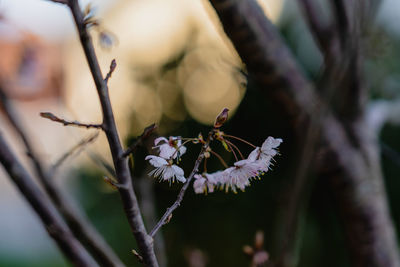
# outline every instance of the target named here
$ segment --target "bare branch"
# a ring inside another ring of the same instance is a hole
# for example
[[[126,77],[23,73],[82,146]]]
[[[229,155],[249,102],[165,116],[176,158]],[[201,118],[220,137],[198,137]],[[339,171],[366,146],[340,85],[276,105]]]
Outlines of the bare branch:
[[[124,152],[119,137],[109,96],[108,86],[102,75],[101,70],[95,52],[91,38],[84,23],[84,16],[77,0],[69,0],[68,4],[73,16],[83,50],[87,60],[93,79],[95,83],[101,106],[103,115],[103,129],[107,138],[111,152],[118,182],[122,186],[118,188],[126,215],[133,234],[137,242],[141,256],[143,257],[143,261],[146,266],[158,266],[153,247],[153,239],[148,235],[144,225],[137,199],[132,184],[130,171],[127,158],[122,157]]]
[[[103,125],[101,124],[88,124],[82,123],[75,121],[68,121],[60,118],[49,112],[41,112],[40,115],[42,117],[50,120],[56,122],[63,124],[65,126],[74,126],[79,127],[90,128],[103,129]]]
[[[93,261],[90,257],[86,250],[74,236],[57,212],[51,201],[42,193],[29,174],[17,159],[14,153],[10,149],[3,138],[2,134],[0,132],[0,161],[12,180],[29,203],[39,216],[45,228],[49,234],[56,242],[60,249],[69,260],[76,266],[95,266]]]
[[[157,232],[161,227],[169,222],[172,217],[172,215],[173,211],[179,207],[188,188],[194,176],[198,171],[199,167],[201,163],[204,158],[204,154],[209,146],[210,141],[213,131],[210,131],[207,140],[203,145],[198,157],[196,160],[192,171],[188,177],[185,183],[182,187],[178,195],[176,201],[172,204],[174,205],[170,206],[164,214],[159,221],[151,231],[150,234],[151,237],[154,237]]]
[[[51,168],[50,173],[54,174],[57,169],[69,158],[74,154],[78,153],[87,145],[95,141],[99,135],[99,132],[96,132],[96,133],[82,140],[65,153],[57,160],[56,161]]]
[[[150,136],[157,128],[157,126],[156,124],[152,124],[144,129],[143,133],[139,136],[135,142],[128,147],[122,155],[122,157],[126,157],[130,154],[134,152],[138,146],[142,144],[144,140]]]
[[[55,185],[54,180],[45,169],[40,161],[38,156],[25,133],[19,119],[19,117],[12,104],[1,88],[0,89],[0,102],[9,121],[22,140],[27,150],[28,155],[33,163],[35,170],[40,182],[51,199],[66,221],[71,230],[74,234],[88,249],[99,263],[106,266],[124,266],[117,256],[83,213],[73,204],[71,200],[67,198],[59,188]]]

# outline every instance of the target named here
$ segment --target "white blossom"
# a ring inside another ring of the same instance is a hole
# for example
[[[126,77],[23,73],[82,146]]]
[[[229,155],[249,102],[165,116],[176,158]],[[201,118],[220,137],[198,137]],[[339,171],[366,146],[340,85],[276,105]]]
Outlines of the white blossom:
[[[165,181],[173,182],[176,180],[175,179],[181,182],[186,182],[186,180],[184,176],[184,172],[181,168],[176,165],[172,164],[172,161],[168,161],[164,158],[152,155],[148,155],[145,159],[150,161],[148,162],[156,168],[150,172],[149,175],[156,177],[158,177],[160,180]]]
[[[196,194],[207,193],[207,192],[212,193],[214,190],[215,186],[217,183],[217,178],[220,172],[221,171],[212,174],[204,173],[202,175],[198,174],[194,175],[195,180],[193,184],[193,187]]]
[[[274,138],[270,136],[264,142],[261,147],[261,152],[265,155],[274,157],[272,156],[274,156],[278,153],[276,149],[283,141],[282,139],[278,138]]]
[[[238,188],[243,191],[246,186],[250,185],[250,180],[255,177],[259,177],[259,167],[257,163],[248,159],[235,162],[233,167],[228,168],[224,170],[221,176],[221,182],[223,186],[224,184],[227,191],[230,187],[235,194]]]
[[[155,146],[154,148],[158,148],[160,152],[159,156],[165,159],[174,159],[183,155],[186,151],[186,147],[182,145],[182,141],[180,137],[174,137],[172,136],[168,139],[164,137],[162,137],[156,138],[154,142]]]
[[[249,154],[248,159],[249,160],[255,162],[259,167],[259,171],[262,172],[266,172],[270,169],[271,161],[276,154],[278,153],[276,149],[282,142],[282,139],[278,138],[268,137],[263,143],[261,148],[257,147]]]

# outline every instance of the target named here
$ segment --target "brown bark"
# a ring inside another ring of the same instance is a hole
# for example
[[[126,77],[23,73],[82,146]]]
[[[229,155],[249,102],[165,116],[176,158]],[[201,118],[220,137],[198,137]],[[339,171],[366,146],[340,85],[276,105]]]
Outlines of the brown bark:
[[[352,80],[344,90],[346,97],[346,109],[343,114],[351,114],[345,117],[336,117],[327,105],[316,92],[314,86],[306,79],[290,52],[274,27],[265,16],[255,1],[251,0],[210,0],[220,19],[225,32],[233,44],[242,60],[246,65],[250,75],[253,75],[261,90],[266,91],[267,95],[283,108],[285,112],[291,119],[292,126],[296,132],[302,131],[297,126],[314,120],[314,115],[323,111],[320,119],[316,120],[326,152],[322,156],[322,163],[319,172],[323,174],[322,178],[330,180],[337,202],[347,237],[347,242],[354,266],[396,267],[400,265],[394,228],[390,217],[381,173],[377,146],[374,137],[370,136],[363,119],[364,108],[362,96],[365,89],[355,85],[362,85],[362,78],[358,73],[359,69],[355,68],[356,75],[349,76]],[[359,63],[360,58],[355,55],[355,61],[351,61],[350,67],[354,66],[351,62]]]

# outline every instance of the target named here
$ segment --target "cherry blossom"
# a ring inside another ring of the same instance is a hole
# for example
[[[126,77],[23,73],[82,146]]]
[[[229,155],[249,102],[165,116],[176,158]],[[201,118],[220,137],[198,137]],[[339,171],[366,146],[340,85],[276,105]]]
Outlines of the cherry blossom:
[[[221,171],[212,174],[204,173],[202,175],[198,174],[194,175],[195,180],[193,184],[193,187],[196,194],[207,193],[207,192],[211,193],[214,192],[214,188],[217,183],[219,174]]]
[[[165,181],[173,182],[176,180],[175,179],[181,182],[186,182],[186,180],[184,176],[184,172],[181,168],[174,164],[171,160],[169,161],[161,157],[156,156],[152,155],[148,155],[145,159],[150,161],[148,162],[156,168],[150,172],[149,175],[151,175],[155,177],[158,177],[160,180]]]
[[[169,159],[174,159],[183,155],[186,151],[186,147],[182,145],[182,141],[180,137],[174,137],[172,136],[168,138],[170,139],[163,137],[156,138],[154,142],[155,146],[154,148],[158,148],[160,152],[159,155],[161,157],[168,160]],[[158,144],[161,143],[162,141],[162,144]]]

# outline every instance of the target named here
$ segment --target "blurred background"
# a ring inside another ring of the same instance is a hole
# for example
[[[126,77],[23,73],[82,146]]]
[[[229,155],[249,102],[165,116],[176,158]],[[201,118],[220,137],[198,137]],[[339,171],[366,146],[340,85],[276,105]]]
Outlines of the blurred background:
[[[158,134],[193,137],[201,133],[206,134],[216,115],[226,106],[230,109],[230,119],[223,129],[227,133],[238,136],[259,146],[267,136],[282,137],[284,141],[273,170],[246,190],[237,194],[221,192],[206,195],[195,195],[191,189],[169,224],[162,229],[168,266],[248,266],[249,260],[242,251],[243,245],[252,244],[256,230],[263,230],[265,235],[265,249],[273,255],[281,244],[281,220],[292,182],[297,153],[287,123],[254,87],[231,44],[222,33],[222,29],[214,12],[206,0],[126,0],[112,1],[81,1],[82,8],[91,4],[94,16],[100,20],[100,26],[91,29],[100,64],[105,74],[113,57],[117,62],[117,68],[110,81],[110,94],[122,140],[128,144],[154,121],[159,125]],[[100,122],[101,116],[97,95],[68,10],[61,5],[39,0],[1,0],[0,5],[0,78],[18,110],[26,129],[45,163],[50,166],[70,148],[93,132],[72,127],[64,127],[38,117],[40,111],[49,111],[64,118],[86,122]],[[101,134],[96,142],[87,146],[83,152],[68,160],[54,179],[82,206],[97,228],[128,266],[138,266],[136,259],[130,251],[136,247],[123,213],[118,194],[103,182],[104,170],[87,155],[94,154],[111,163],[107,143]],[[8,179],[0,169],[0,266],[69,266],[34,214]],[[299,252],[299,266],[349,266],[349,260],[343,245],[343,237],[328,188],[324,181],[317,181],[310,191],[311,197],[307,211],[301,219],[301,248]],[[367,74],[371,99],[394,99],[399,97],[400,75],[400,30],[397,19],[400,9],[400,1],[384,0],[381,5],[376,26],[370,30],[365,70]],[[278,28],[310,79],[317,79],[321,69],[322,59],[294,0],[259,0],[266,14]],[[400,223],[400,153],[400,127],[386,124],[381,133],[383,167],[393,219],[398,227]],[[132,163],[139,199],[152,202],[156,216],[160,216],[175,199],[180,186],[158,183],[145,176],[148,171],[144,161],[147,152],[143,149],[136,154]],[[6,137],[29,166],[24,149],[0,111],[0,127]],[[181,164],[188,174],[200,148],[191,145]],[[233,162],[232,156],[216,145],[214,149],[222,153],[228,162]],[[215,170],[222,168],[217,160],[210,160],[208,169]],[[243,153],[249,153],[252,148],[238,144]],[[145,218],[149,229],[153,224],[151,214]]]

